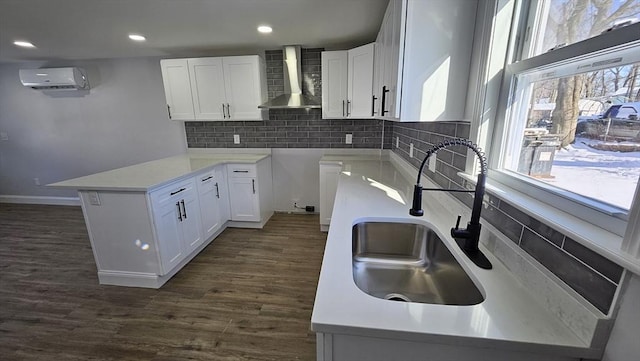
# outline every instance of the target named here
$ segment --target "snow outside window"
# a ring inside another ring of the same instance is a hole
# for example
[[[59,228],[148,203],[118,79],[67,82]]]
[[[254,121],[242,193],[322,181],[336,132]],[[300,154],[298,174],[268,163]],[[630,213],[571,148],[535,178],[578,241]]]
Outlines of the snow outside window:
[[[519,190],[620,236],[624,235],[640,176],[640,121],[634,109],[640,109],[640,24],[632,19],[640,16],[640,0],[536,0],[524,3],[520,8],[530,13],[516,28],[521,28],[510,44],[516,61],[506,67],[501,98],[505,98],[499,107],[491,152],[493,177]]]

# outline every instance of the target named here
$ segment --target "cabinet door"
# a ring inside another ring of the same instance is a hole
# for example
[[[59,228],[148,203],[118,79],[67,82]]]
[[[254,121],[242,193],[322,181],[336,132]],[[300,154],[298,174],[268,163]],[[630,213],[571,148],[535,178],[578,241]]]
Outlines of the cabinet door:
[[[347,114],[349,117],[364,118],[369,118],[373,116],[373,77],[374,71],[373,67],[374,57],[374,44],[372,43],[348,51],[348,99]]]
[[[170,120],[194,120],[194,110],[192,100],[191,86],[188,67],[188,63],[187,59],[165,59],[160,62],[161,66],[165,95]]]
[[[224,81],[226,92],[227,102],[227,113],[228,119],[235,120],[261,120],[261,112],[258,108],[262,101],[262,86],[260,70],[261,63],[258,56],[239,56],[235,57],[227,57],[223,58],[224,75]]]
[[[341,165],[335,165],[320,165],[320,225],[329,225],[331,220],[337,188],[339,176],[341,171]]]
[[[390,4],[392,11],[390,18],[390,29],[388,29],[389,52],[390,52],[386,69],[385,74],[390,91],[387,95],[387,101],[388,105],[386,107],[389,112],[387,116],[394,119],[400,119],[400,94],[399,89],[401,82],[399,75],[400,58],[402,58],[404,33],[403,32],[405,19],[404,12],[406,9],[406,1],[398,0],[393,0]],[[421,36],[429,36],[433,36],[432,34],[426,33]]]
[[[252,177],[240,178],[235,178],[231,177],[229,183],[231,219],[235,221],[260,221],[260,217],[258,197],[256,193],[258,188],[256,183],[256,179]]]
[[[402,94],[400,114],[402,121],[444,121],[464,119],[465,101],[468,90],[469,70],[471,62],[471,50],[473,46],[474,20],[477,2],[462,0],[432,0],[428,2],[414,0],[409,2],[406,18],[402,71],[406,76],[402,77]],[[424,20],[435,16],[446,25],[446,29],[432,22]],[[424,34],[430,34],[425,40]]]
[[[322,119],[339,118],[346,118],[347,87],[348,61],[348,51],[326,51],[321,53],[322,73]]]
[[[204,242],[204,239],[202,235],[202,227],[199,201],[195,189],[193,188],[184,192],[180,201],[180,204],[182,208],[182,215],[181,230],[182,238],[187,255],[190,253]]]
[[[200,206],[200,213],[204,240],[208,240],[220,229],[221,223],[220,211],[219,190],[218,179],[213,170],[196,178],[198,191],[198,195]]]
[[[222,58],[197,58],[188,60],[193,98],[193,103],[195,119],[202,120],[221,120],[228,119],[227,114],[225,110],[226,102],[223,71]]]
[[[218,202],[219,208],[220,220],[221,224],[231,219],[230,211],[229,198],[229,194],[227,178],[226,167],[224,166],[219,166],[214,169],[214,171],[217,187],[217,195],[219,195]]]
[[[179,199],[168,198],[158,204],[153,204],[153,210],[156,232],[158,240],[158,246],[162,267],[162,274],[166,274],[178,264],[185,257],[185,251],[182,241],[182,232],[180,223],[181,213]]]

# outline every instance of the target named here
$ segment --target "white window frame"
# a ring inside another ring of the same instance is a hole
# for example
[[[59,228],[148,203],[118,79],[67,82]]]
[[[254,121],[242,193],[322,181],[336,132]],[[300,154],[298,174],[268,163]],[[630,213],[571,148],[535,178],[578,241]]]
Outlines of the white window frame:
[[[559,189],[503,169],[501,165],[505,163],[504,150],[509,144],[509,133],[506,129],[509,125],[509,115],[517,104],[511,90],[517,75],[535,69],[542,69],[546,66],[572,63],[576,60],[593,60],[593,54],[605,57],[614,49],[618,50],[630,46],[640,46],[640,23],[615,30],[564,47],[550,52],[527,58],[518,62],[512,62],[516,54],[530,47],[525,43],[532,41],[526,32],[527,28],[535,29],[535,24],[525,22],[536,20],[526,14],[531,8],[535,9],[538,5],[536,0],[529,1],[525,0],[493,0],[486,6],[494,12],[484,16],[485,36],[482,47],[478,69],[484,72],[479,75],[480,83],[485,84],[484,89],[476,91],[472,94],[480,105],[472,109],[471,139],[475,140],[489,152],[489,182],[493,181],[547,204],[551,207],[583,220],[620,237],[619,250],[636,259],[640,260],[640,182],[636,190],[633,203],[629,212],[622,212],[615,206],[601,208],[585,205],[593,202],[587,198],[576,197],[575,194]],[[509,34],[505,36],[505,26],[500,27],[500,10],[510,9],[512,21]],[[491,82],[491,67],[502,66],[501,83],[496,90],[496,84]],[[468,157],[466,174],[475,174],[475,162],[473,157]],[[487,26],[493,30],[487,31]],[[499,60],[505,60],[501,65]],[[497,50],[497,54],[491,53]]]

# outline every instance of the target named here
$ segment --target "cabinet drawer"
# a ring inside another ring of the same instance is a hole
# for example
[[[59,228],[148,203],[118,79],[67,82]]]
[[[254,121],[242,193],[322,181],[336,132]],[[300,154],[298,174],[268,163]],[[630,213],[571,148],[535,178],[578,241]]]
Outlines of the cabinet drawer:
[[[214,171],[209,171],[207,172],[199,175],[195,177],[197,184],[198,189],[201,191],[206,191],[215,188],[216,180]]]
[[[253,164],[243,164],[245,165],[237,164],[229,164],[228,167],[228,173],[229,177],[236,178],[256,177],[256,166]]]
[[[174,198],[183,198],[187,194],[194,191],[194,185],[193,178],[171,184],[158,189],[151,192],[150,195],[152,202],[157,202],[162,203]]]

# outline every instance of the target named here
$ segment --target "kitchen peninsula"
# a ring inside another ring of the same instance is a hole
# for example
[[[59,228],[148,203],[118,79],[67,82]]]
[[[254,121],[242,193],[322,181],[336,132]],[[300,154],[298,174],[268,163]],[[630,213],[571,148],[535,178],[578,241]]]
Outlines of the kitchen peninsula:
[[[51,187],[78,189],[81,203],[101,284],[154,288],[159,288],[210,243],[227,227],[262,228],[273,213],[272,193],[271,157],[268,152],[262,154],[188,154],[148,162],[51,184]]]

